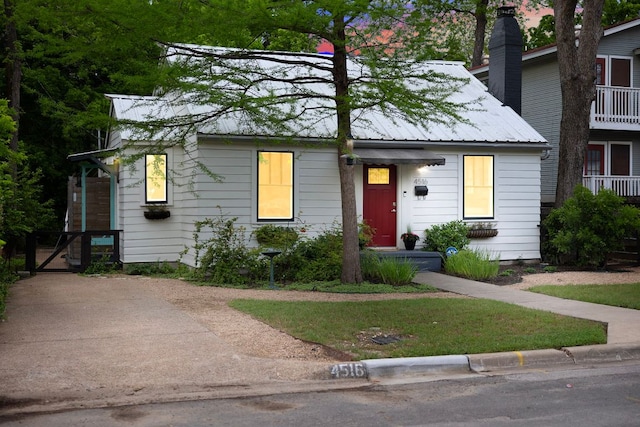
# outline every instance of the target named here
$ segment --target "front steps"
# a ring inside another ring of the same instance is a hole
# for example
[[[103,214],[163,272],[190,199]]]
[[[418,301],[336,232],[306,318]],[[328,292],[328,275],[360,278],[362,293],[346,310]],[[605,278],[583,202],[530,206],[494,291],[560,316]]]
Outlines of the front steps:
[[[368,254],[373,254],[381,258],[389,258],[406,259],[408,260],[418,267],[419,272],[429,271],[438,272],[442,270],[442,255],[438,252],[434,252],[418,250],[369,250],[371,251],[361,252],[361,256]]]

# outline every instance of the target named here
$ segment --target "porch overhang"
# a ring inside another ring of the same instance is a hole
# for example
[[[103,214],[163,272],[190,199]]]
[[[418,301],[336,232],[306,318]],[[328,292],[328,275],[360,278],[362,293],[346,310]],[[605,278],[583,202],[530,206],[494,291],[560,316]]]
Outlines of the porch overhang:
[[[104,149],[102,150],[98,150],[86,152],[78,153],[71,154],[67,156],[67,159],[72,162],[86,162],[93,163],[105,172],[111,175],[115,173],[112,166],[105,164],[102,160],[103,157],[107,157],[117,151],[116,149]]]
[[[420,148],[354,148],[354,155],[355,163],[378,164],[382,165],[399,164],[411,164],[425,166],[445,165],[445,158],[430,151]]]

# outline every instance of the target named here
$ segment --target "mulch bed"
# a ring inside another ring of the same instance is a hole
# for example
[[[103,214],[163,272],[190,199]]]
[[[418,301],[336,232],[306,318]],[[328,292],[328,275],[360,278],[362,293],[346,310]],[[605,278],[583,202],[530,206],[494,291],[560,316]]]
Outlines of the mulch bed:
[[[516,284],[521,282],[523,277],[530,274],[550,273],[545,268],[551,268],[553,272],[574,271],[589,271],[588,269],[571,266],[554,266],[548,267],[548,264],[513,264],[511,265],[501,265],[498,276],[489,280],[484,280],[482,281],[500,286],[506,286]],[[626,262],[616,262],[610,264],[605,271],[624,271],[631,266],[636,265]]]

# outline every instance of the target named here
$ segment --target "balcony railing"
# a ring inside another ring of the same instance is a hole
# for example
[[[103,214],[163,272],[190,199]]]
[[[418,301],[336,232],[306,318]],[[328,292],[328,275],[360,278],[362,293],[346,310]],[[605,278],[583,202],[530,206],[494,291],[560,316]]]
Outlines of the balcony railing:
[[[598,129],[625,130],[640,130],[640,88],[615,87],[598,85],[596,88],[596,101],[592,104],[591,115],[591,127]]]
[[[597,194],[601,188],[613,190],[618,195],[624,197],[635,197],[640,196],[640,176],[619,176],[597,175],[592,175],[590,176],[583,176],[583,185],[592,191],[593,194]]]

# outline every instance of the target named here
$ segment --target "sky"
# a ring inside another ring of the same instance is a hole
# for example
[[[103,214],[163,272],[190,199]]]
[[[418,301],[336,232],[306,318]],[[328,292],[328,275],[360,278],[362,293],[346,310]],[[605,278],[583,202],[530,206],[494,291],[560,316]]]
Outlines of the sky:
[[[521,6],[520,11],[524,14],[525,18],[524,24],[525,28],[537,27],[542,17],[546,15],[553,15],[553,8],[542,8],[537,11],[526,11],[526,5],[529,0],[525,0]],[[318,53],[333,54],[333,48],[332,44],[324,40],[316,48]]]

